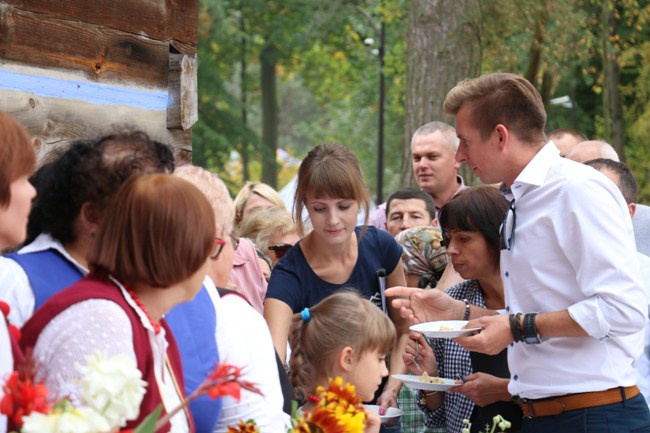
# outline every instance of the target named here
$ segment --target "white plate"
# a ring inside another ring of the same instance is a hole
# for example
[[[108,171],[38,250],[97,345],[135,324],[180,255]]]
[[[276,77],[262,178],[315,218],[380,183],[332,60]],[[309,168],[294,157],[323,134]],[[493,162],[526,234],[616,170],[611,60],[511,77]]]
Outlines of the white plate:
[[[403,414],[403,410],[395,407],[389,407],[384,415],[379,415],[382,424],[393,418],[399,417]],[[379,407],[381,406],[375,405],[363,405],[366,407],[376,413],[379,414]]]
[[[480,328],[465,328],[468,322],[469,321],[453,320],[448,321],[438,321],[422,323],[410,326],[410,330],[422,333],[423,334],[428,337],[435,338],[453,338],[463,336],[470,335],[476,331],[480,330]]]
[[[452,379],[438,378],[444,383],[434,383],[424,382],[420,380],[420,376],[400,374],[396,374],[391,376],[401,381],[408,387],[414,389],[429,391],[445,391],[453,387],[461,385],[461,383]]]

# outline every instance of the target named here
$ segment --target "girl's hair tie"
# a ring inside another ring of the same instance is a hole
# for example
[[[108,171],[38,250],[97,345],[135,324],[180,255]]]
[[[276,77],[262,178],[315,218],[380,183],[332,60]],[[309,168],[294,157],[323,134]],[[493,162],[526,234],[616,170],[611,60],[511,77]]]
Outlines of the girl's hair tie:
[[[310,308],[306,307],[301,311],[301,318],[302,318],[304,322],[308,322],[311,318]]]

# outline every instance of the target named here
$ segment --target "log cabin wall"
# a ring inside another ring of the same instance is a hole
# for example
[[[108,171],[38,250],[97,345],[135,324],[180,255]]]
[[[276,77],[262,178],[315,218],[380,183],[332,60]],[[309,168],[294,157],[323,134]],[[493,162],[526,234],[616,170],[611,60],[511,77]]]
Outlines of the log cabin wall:
[[[198,0],[0,0],[0,110],[12,114],[24,124],[32,136],[41,162],[57,147],[78,139],[94,138],[121,130],[143,130],[155,139],[171,145],[178,158],[190,160],[191,156],[191,126],[198,120],[197,107],[196,59],[198,14]]]

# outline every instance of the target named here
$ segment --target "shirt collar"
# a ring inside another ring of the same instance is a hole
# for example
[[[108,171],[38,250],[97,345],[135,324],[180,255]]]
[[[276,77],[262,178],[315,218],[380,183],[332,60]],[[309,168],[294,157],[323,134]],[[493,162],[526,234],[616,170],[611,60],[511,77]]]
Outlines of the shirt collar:
[[[552,166],[560,157],[558,148],[551,142],[543,146],[525,167],[515,180],[510,189],[511,194],[515,199],[519,199],[529,188],[543,185]]]
[[[61,243],[61,242],[54,238],[49,233],[41,233],[30,243],[21,248],[18,252],[18,254],[24,254],[45,251],[49,249],[55,250],[58,252],[78,269],[84,275],[88,274],[89,271],[75,260],[67,251]]]

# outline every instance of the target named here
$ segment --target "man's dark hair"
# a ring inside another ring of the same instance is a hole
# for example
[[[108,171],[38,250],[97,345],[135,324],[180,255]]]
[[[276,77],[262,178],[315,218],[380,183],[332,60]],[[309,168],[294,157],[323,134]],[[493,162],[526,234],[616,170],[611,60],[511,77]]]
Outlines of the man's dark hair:
[[[52,160],[40,167],[30,180],[38,192],[30,213],[28,225],[28,243],[41,233],[48,233],[63,244],[75,241],[74,225],[84,203],[88,203],[101,214],[110,200],[120,187],[131,175],[147,173],[171,173],[174,169],[174,156],[170,147],[149,138],[145,133],[139,131],[109,135],[94,141],[84,140],[74,142]]]
[[[429,214],[431,221],[436,217],[435,208],[435,204],[432,197],[428,193],[424,191],[413,188],[401,188],[396,191],[389,196],[386,205],[386,217],[388,218],[391,202],[396,199],[404,200],[411,199],[416,199],[423,200],[425,204],[426,209]]]
[[[636,203],[637,199],[638,189],[637,183],[633,174],[627,165],[623,163],[609,159],[603,158],[599,158],[585,162],[584,164],[592,167],[601,172],[607,170],[617,174],[618,180],[616,184],[628,204],[632,203]]]

